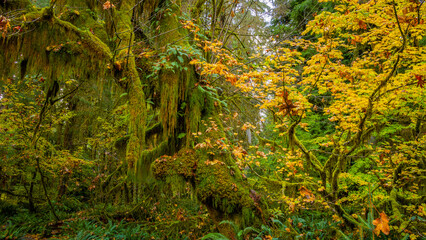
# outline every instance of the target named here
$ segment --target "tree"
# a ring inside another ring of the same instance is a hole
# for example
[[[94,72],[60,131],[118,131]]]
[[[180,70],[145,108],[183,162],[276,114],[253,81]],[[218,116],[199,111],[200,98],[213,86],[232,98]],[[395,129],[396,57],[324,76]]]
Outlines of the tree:
[[[423,84],[425,66],[424,22],[422,18],[425,10],[422,1],[377,2],[335,2],[334,10],[321,12],[308,24],[304,33],[315,36],[314,40],[295,39],[285,42],[285,47],[269,50],[270,54],[263,66],[263,71],[247,69],[243,74],[234,74],[225,67],[221,74],[244,91],[254,93],[261,103],[260,107],[271,111],[274,115],[276,129],[287,142],[287,146],[281,141],[259,138],[269,145],[270,149],[283,164],[284,174],[276,174],[272,179],[259,176],[271,185],[285,186],[283,191],[293,189],[284,196],[292,210],[297,200],[304,205],[319,196],[342,217],[346,219],[347,224],[360,225],[359,221],[347,212],[346,204],[365,201],[371,192],[367,187],[369,183],[379,182],[372,191],[375,204],[392,215],[401,232],[411,223],[403,219],[402,208],[410,216],[417,214],[408,205],[414,204],[418,207],[424,199],[424,189],[420,176],[424,169],[425,150],[423,146],[425,139],[424,123],[425,95]],[[316,125],[309,119],[319,115],[328,117],[328,124],[334,126],[331,134],[312,139],[308,123]],[[207,63],[199,61],[207,74],[216,73]],[[347,193],[347,188],[363,186],[363,190]],[[406,174],[407,181],[401,180],[402,172],[413,171],[409,178]],[[301,194],[297,199],[289,197],[297,190]],[[233,60],[221,60],[225,64],[232,65]],[[410,191],[408,185],[418,189]],[[304,131],[304,139],[299,138]],[[373,175],[361,171],[370,171]]]
[[[193,144],[192,134],[208,129],[202,123],[210,118],[218,126],[212,138],[220,139],[226,136],[218,118],[220,110],[211,91],[198,77],[193,66],[189,65],[190,59],[203,57],[200,51],[193,43],[194,34],[184,27],[188,20],[183,18],[181,6],[188,3],[179,1],[138,1],[134,0],[118,1],[69,1],[63,0],[51,1],[49,6],[42,8],[35,8],[28,0],[1,2],[3,40],[0,45],[0,62],[3,67],[1,73],[3,81],[22,79],[33,76],[44,76],[44,98],[48,106],[62,98],[66,88],[64,83],[72,79],[83,85],[96,86],[99,90],[104,86],[112,86],[105,91],[115,91],[120,94],[105,93],[113,98],[122,97],[127,98],[129,115],[128,124],[128,135],[115,140],[115,147],[126,148],[125,161],[130,178],[136,181],[132,190],[134,202],[142,195],[140,181],[150,183],[150,167],[154,160],[165,154],[175,156],[171,158],[161,158],[165,161],[189,164],[196,170],[192,177],[174,173],[175,178],[190,180],[195,184],[199,198],[211,211],[212,216],[218,221],[232,216],[241,219],[242,208],[247,224],[257,217],[253,212],[258,211],[257,203],[250,198],[248,184],[244,182],[229,151],[223,151],[216,156],[222,164],[210,165],[212,156],[201,150],[195,152],[187,149]],[[90,91],[86,87],[67,98],[68,104],[65,108],[80,114],[69,121],[91,123],[86,131],[70,127],[63,148],[75,151],[77,139],[96,135],[95,129],[106,129],[95,127],[104,120],[95,121],[95,114],[83,122],[81,112],[93,111],[89,104],[85,104],[83,95]],[[192,18],[199,19],[205,2],[201,0],[192,10]],[[102,186],[107,186],[114,174],[123,173],[123,167],[117,162],[117,171],[111,171],[109,176],[104,178]],[[217,15],[211,22],[214,29],[222,12],[222,8],[214,3]],[[222,178],[226,179],[218,189],[214,185]],[[215,36],[216,31],[211,29],[211,38]],[[157,177],[162,176],[156,165]],[[224,32],[223,37],[231,34]]]
[[[334,204],[338,212],[350,222],[354,220],[345,212],[339,193],[343,184],[343,178],[351,178],[362,173],[357,172],[367,159],[380,167],[376,176],[381,181],[385,181],[383,177],[392,175],[396,178],[386,184],[382,183],[375,187],[384,189],[387,197],[378,205],[383,206],[390,201],[393,217],[399,220],[399,229],[407,228],[407,221],[402,220],[401,206],[404,202],[417,201],[424,198],[423,189],[412,194],[400,189],[401,184],[396,180],[403,169],[418,169],[414,172],[420,173],[424,167],[424,130],[419,130],[424,123],[424,100],[425,94],[422,82],[425,65],[424,58],[425,50],[423,37],[425,28],[422,18],[424,11],[422,2],[408,1],[390,2],[382,2],[338,2],[333,12],[323,11],[309,23],[305,32],[319,37],[317,41],[298,41],[288,42],[289,47],[281,49],[274,55],[270,57],[270,66],[278,72],[268,85],[267,92],[281,92],[272,100],[264,99],[264,107],[275,107],[279,104],[279,115],[284,116],[283,124],[291,147],[298,149],[305,157],[305,168],[310,168],[313,176],[318,174],[321,180],[319,194]],[[319,141],[320,149],[309,149],[297,136],[296,126],[309,129],[303,121],[316,111],[322,111],[329,116],[330,124],[335,123],[335,133]],[[415,135],[409,135],[393,129],[392,120],[411,128]],[[391,144],[384,139],[383,134],[390,131],[403,138],[399,140],[391,140]],[[316,53],[308,59],[304,59],[298,49],[314,49]],[[327,160],[321,162],[317,150],[330,153]],[[322,109],[313,100],[318,98],[328,103]],[[412,175],[413,184],[417,186],[419,175]],[[296,66],[303,66],[303,70],[295,71]],[[404,155],[413,150],[415,155]],[[390,156],[384,165],[385,156]],[[362,179],[372,179],[366,175]],[[379,200],[382,195],[378,194]]]

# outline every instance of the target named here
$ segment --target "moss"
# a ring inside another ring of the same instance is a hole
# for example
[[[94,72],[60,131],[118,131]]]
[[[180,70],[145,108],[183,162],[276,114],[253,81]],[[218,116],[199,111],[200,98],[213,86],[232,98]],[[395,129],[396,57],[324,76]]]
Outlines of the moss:
[[[243,207],[242,210],[242,226],[250,226],[251,222],[252,224],[255,217],[253,210],[249,208],[245,207]]]
[[[71,32],[77,35],[81,40],[82,45],[88,52],[86,53],[90,56],[94,56],[98,58],[104,58],[109,60],[112,59],[112,54],[108,46],[103,42],[94,34],[88,30],[83,31],[78,28],[74,25],[68,22],[64,21],[61,20],[55,17],[55,23],[62,27],[67,31]]]
[[[59,18],[64,21],[72,23],[75,26],[80,29],[89,31],[92,34],[99,38],[102,42],[107,43],[109,42],[109,38],[105,29],[103,22],[97,19],[97,15],[89,9],[87,9],[80,11],[75,10],[75,8],[68,8],[63,10],[63,12]]]
[[[183,148],[178,153],[173,156],[163,156],[155,160],[152,166],[153,173],[156,178],[160,179],[164,179],[168,176],[173,175],[180,175],[189,180],[193,180],[197,166],[198,160],[194,150]]]
[[[164,129],[163,134],[165,138],[169,136],[174,135],[177,122],[178,105],[179,97],[178,92],[179,94],[179,75],[174,73],[170,71],[168,71],[161,74],[160,79],[160,88],[161,94],[160,96],[161,100],[160,107],[160,111],[161,121]]]
[[[226,214],[232,214],[241,211],[242,207],[253,208],[255,202],[249,196],[249,189],[240,181],[239,181],[232,176],[229,166],[220,160],[206,160],[199,163],[197,170],[196,181],[198,198],[205,204],[217,209]]]
[[[35,10],[30,12],[25,15],[26,21],[22,26],[23,31],[31,30],[22,35],[13,35],[0,42],[0,54],[4,55],[2,63],[10,68],[4,68],[0,70],[1,77],[7,77],[13,69],[19,68],[15,61],[22,59],[27,59],[27,74],[41,73],[49,79],[57,79],[68,78],[70,75],[92,79],[98,79],[106,75],[107,70],[106,66],[112,55],[105,43],[92,34],[81,30],[70,23],[61,20],[52,15],[49,9],[47,8],[40,10]]]
[[[197,0],[197,1],[194,6],[191,10],[191,17],[196,20],[197,23],[199,23],[199,18],[202,11],[202,9],[206,0]]]
[[[153,149],[144,151],[145,145],[146,111],[146,107],[145,96],[140,78],[136,68],[135,58],[131,51],[131,47],[134,42],[132,18],[132,11],[135,1],[124,1],[115,9],[111,9],[108,11],[104,11],[106,15],[105,18],[107,30],[111,38],[116,32],[119,35],[112,44],[115,50],[112,61],[114,64],[115,71],[114,75],[118,82],[123,85],[129,94],[130,112],[129,130],[130,136],[127,148],[126,158],[129,168],[129,173],[138,179],[142,179],[148,175],[149,171],[141,168],[145,167],[149,170],[149,165],[153,158],[163,151],[164,144]],[[120,79],[127,79],[121,83]]]
[[[399,203],[397,201],[397,189],[395,188],[393,188],[390,194],[390,200],[392,208],[393,216],[398,220],[402,220],[402,215],[399,209]]]
[[[156,159],[165,154],[168,152],[168,143],[167,141],[163,141],[156,147],[155,148],[142,151],[141,155],[136,162],[136,165],[130,167],[131,171],[130,172],[134,179],[141,181],[149,181],[150,179],[151,174],[150,170],[152,162]]]
[[[184,148],[176,154],[172,156],[162,156],[156,160],[152,165],[152,172],[156,178],[164,181],[169,184],[176,184],[173,191],[181,191],[187,181],[193,182],[198,199],[210,210],[212,217],[219,220],[235,218],[234,220],[245,226],[252,225],[255,218],[260,216],[259,210],[262,203],[260,202],[256,203],[250,196],[250,189],[247,183],[239,179],[235,174],[231,167],[223,161],[217,160],[210,160],[205,153],[200,153],[188,148]]]

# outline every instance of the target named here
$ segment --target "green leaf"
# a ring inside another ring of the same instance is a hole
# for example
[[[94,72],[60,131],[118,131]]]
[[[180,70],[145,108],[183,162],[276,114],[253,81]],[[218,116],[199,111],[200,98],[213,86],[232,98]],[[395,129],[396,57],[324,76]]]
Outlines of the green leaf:
[[[210,233],[208,234],[202,238],[200,239],[203,240],[230,240],[227,237],[219,233]]]
[[[240,231],[242,234],[242,236],[246,236],[247,234],[252,232],[259,233],[259,230],[256,229],[252,227],[246,227],[245,229]]]
[[[177,56],[177,60],[178,59],[180,63],[184,63],[184,59],[180,56]]]
[[[285,229],[286,227],[280,220],[274,219],[273,218],[272,222],[280,226],[282,228],[280,229]]]
[[[234,228],[234,232],[237,233],[238,231],[238,226],[233,222],[228,220],[224,220],[220,222],[219,225],[226,224],[228,224]]]
[[[179,133],[177,137],[178,138],[180,139],[186,136],[186,133]]]
[[[348,240],[352,240],[340,230],[336,229],[341,235],[343,238],[343,239]]]

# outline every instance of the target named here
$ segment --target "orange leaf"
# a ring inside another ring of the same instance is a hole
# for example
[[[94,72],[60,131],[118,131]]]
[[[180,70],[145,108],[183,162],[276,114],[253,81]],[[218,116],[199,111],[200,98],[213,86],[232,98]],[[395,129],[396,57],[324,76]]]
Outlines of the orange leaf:
[[[307,202],[313,202],[315,201],[315,197],[313,193],[305,187],[303,186],[302,185],[299,189],[300,194],[307,199],[304,200]]]
[[[115,8],[114,3],[113,5],[110,1],[106,1],[103,5],[103,9],[106,10],[111,8]]]
[[[385,212],[381,212],[380,215],[380,217],[374,220],[373,223],[376,227],[374,230],[374,233],[378,236],[380,233],[381,230],[385,235],[389,235],[390,231],[389,223],[389,219]]]
[[[423,88],[425,86],[422,86],[426,83],[425,82],[422,77],[421,75],[415,75],[416,78],[418,82],[417,83],[417,87]]]

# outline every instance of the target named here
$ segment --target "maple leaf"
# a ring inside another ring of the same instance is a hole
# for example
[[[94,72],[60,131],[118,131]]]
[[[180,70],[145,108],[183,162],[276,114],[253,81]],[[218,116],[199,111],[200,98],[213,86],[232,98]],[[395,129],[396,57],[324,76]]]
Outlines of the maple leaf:
[[[111,8],[115,8],[115,5],[110,2],[111,1],[106,1],[103,5],[103,9],[106,10]]]
[[[235,84],[237,81],[237,77],[234,75],[230,74],[226,76],[227,81],[231,83],[232,85],[236,85]]]
[[[259,156],[264,158],[265,160],[267,158],[266,154],[264,152],[258,151],[257,150],[256,154],[259,155]]]
[[[367,24],[362,20],[358,20],[358,24],[360,29],[362,29],[366,30],[367,28]]]
[[[385,212],[381,212],[380,215],[380,217],[374,220],[373,219],[373,224],[376,226],[374,230],[374,233],[378,236],[380,233],[381,230],[385,235],[389,235],[390,231],[389,223],[389,219]]]
[[[285,89],[280,96],[282,96],[283,100],[283,105],[282,103],[279,107],[279,111],[282,112],[284,111],[285,112],[284,117],[287,115],[294,115],[298,112],[293,110],[296,108],[296,107],[290,99],[288,99],[288,95],[289,95],[287,91]]]
[[[5,17],[0,15],[0,30],[3,30],[7,28],[8,26],[9,20]]]
[[[2,32],[2,36],[5,37],[8,29],[10,28],[10,23],[9,19],[8,19],[5,17],[0,15],[0,32]]]
[[[415,75],[416,78],[418,82],[417,83],[417,87],[423,88],[425,83],[425,82],[422,77],[421,75]]]
[[[236,147],[235,147],[233,151],[234,156],[239,159],[240,159],[244,158],[242,157],[248,154],[247,151],[240,146]]]
[[[313,193],[305,187],[303,186],[302,185],[299,189],[300,194],[307,199],[304,200],[307,202],[311,202],[311,203],[315,201],[315,197]]]

